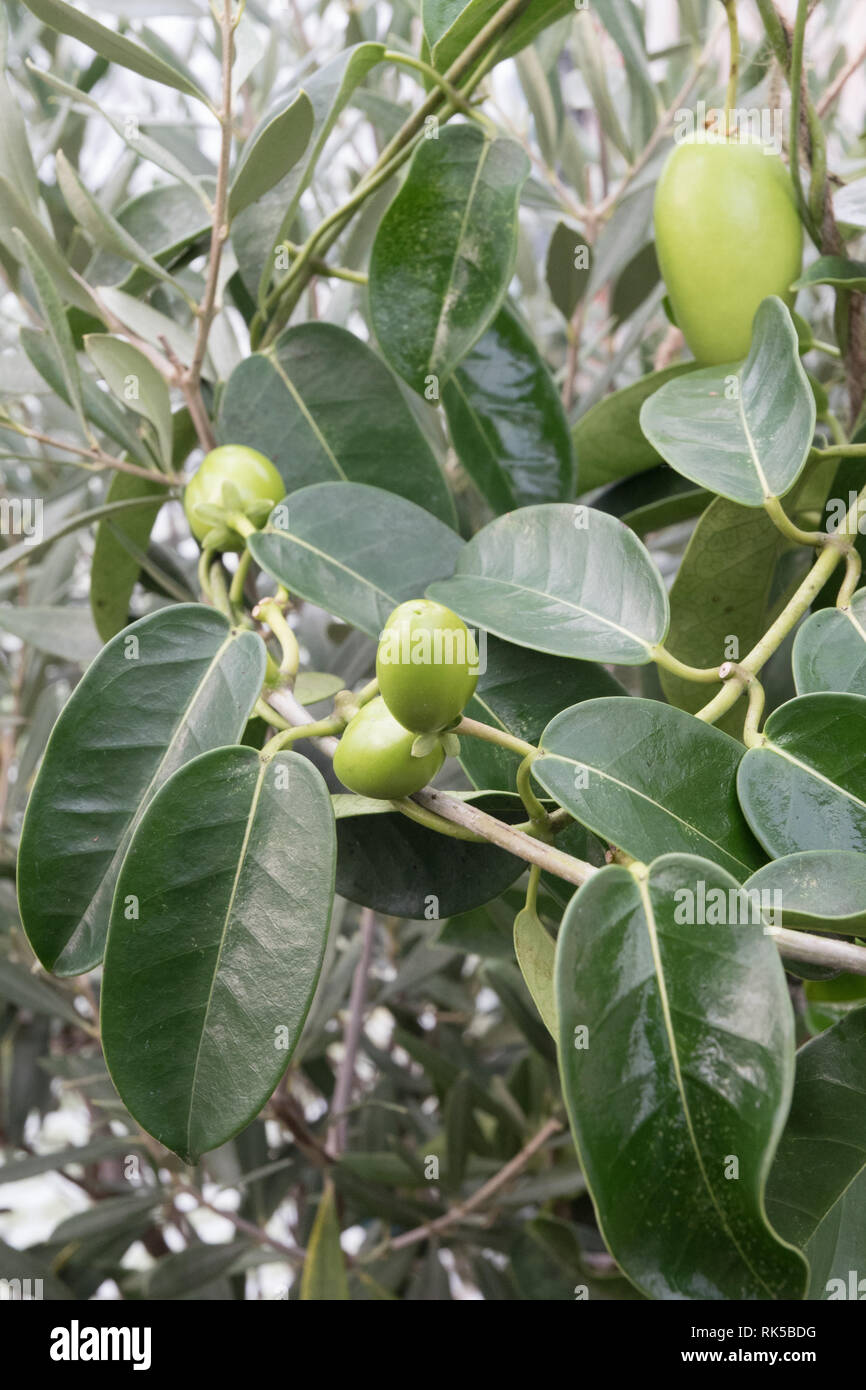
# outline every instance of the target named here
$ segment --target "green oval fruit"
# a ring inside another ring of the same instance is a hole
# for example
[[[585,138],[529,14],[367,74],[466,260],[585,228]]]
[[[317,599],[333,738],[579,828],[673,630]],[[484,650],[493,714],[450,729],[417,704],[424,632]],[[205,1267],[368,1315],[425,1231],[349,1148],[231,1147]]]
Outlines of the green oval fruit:
[[[422,757],[413,757],[411,751],[415,736],[394,719],[381,697],[377,697],[366,705],[351,719],[341,737],[334,758],[334,769],[341,782],[352,791],[365,796],[381,799],[392,799],[411,795],[429,782],[439,769],[444,759],[444,751],[439,745]]]
[[[241,445],[224,445],[211,450],[205,457],[184,491],[184,509],[193,534],[200,544],[215,524],[196,516],[195,509],[199,504],[222,505],[222,483],[230,482],[241,496],[242,511],[255,502],[268,501],[275,505],[286,495],[286,487],[275,465],[258,451]],[[244,544],[239,536],[237,542],[226,549],[241,550]]]
[[[380,692],[393,716],[407,729],[419,734],[442,731],[457,719],[475,692],[478,672],[478,653],[472,636],[460,618],[441,604],[425,599],[416,599],[402,603],[391,614],[382,633],[377,653],[376,671]]]
[[[794,298],[788,289],[802,269],[803,233],[788,173],[780,158],[763,145],[731,141],[705,142],[693,140],[679,144],[669,156],[657,184],[654,215],[658,259],[677,322],[697,361],[708,365],[745,359],[750,348],[754,315],[762,299],[774,294],[791,306]]]

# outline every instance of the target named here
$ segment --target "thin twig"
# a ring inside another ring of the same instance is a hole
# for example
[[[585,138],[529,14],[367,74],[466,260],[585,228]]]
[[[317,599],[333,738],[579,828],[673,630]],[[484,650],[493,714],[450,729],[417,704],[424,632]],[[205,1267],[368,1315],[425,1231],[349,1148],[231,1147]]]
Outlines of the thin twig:
[[[278,1251],[288,1259],[301,1263],[305,1257],[305,1251],[297,1246],[290,1245],[237,1215],[231,1211],[220,1208],[214,1203],[206,1198],[202,1192],[191,1183],[179,1178],[175,1180],[177,1189],[193,1197],[200,1206],[225,1219],[239,1231],[259,1245],[267,1245]]]
[[[185,480],[179,475],[172,473],[163,473],[108,454],[97,446],[87,448],[71,444],[18,423],[8,417],[0,420],[0,428],[9,429],[22,436],[63,452],[69,453],[88,462],[82,465],[95,472],[110,469],[146,479],[167,486],[182,486]]]
[[[220,25],[222,49],[222,95],[219,115],[221,137],[208,268],[204,293],[198,312],[198,325],[192,361],[179,379],[202,447],[209,450],[216,441],[201,396],[201,373],[211,328],[216,311],[216,302],[223,245],[228,237],[227,212],[229,173],[232,143],[232,74],[235,24],[232,14],[231,0],[224,0]]]
[[[328,1152],[335,1158],[344,1150],[346,1139],[346,1121],[345,1112],[351,1099],[358,1049],[364,1018],[368,977],[375,938],[376,916],[370,908],[364,908],[360,914],[361,950],[352,981],[344,1040],[344,1050],[338,1073],[331,1106],[332,1123],[327,1145]]]
[[[553,1135],[563,1129],[559,1119],[551,1118],[520,1152],[464,1202],[457,1205],[432,1221],[395,1237],[387,1242],[383,1249],[390,1251],[399,1250],[445,1232],[474,1212],[494,1196],[524,1169],[528,1163]]]
[[[816,104],[816,113],[822,119],[839,96],[842,90],[852,76],[866,61],[866,43],[864,43],[854,56],[840,70],[836,77]]]
[[[495,818],[474,805],[448,793],[428,787],[415,794],[413,800],[444,819],[474,832],[488,841],[578,887],[598,871],[595,867]],[[816,961],[828,966],[866,974],[866,949],[830,938],[779,928],[771,932],[781,955],[794,960]],[[267,700],[295,726],[316,722],[289,691],[269,692]],[[334,737],[314,739],[317,747],[332,757],[338,743]]]
[[[666,110],[660,117],[654,130],[647,143],[618,184],[592,211],[596,218],[604,217],[621,198],[626,189],[646,166],[668,129],[678,110],[682,107],[706,67],[720,37],[727,26],[724,17],[712,32],[693,70]]]

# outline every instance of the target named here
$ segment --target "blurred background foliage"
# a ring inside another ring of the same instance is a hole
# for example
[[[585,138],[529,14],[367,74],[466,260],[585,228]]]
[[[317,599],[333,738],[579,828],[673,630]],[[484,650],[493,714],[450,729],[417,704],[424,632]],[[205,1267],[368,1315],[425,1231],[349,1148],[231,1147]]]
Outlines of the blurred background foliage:
[[[12,228],[24,226],[51,271],[76,348],[96,328],[81,283],[97,287],[116,318],[146,341],[190,333],[191,303],[201,299],[210,226],[200,191],[213,188],[218,142],[215,121],[189,91],[219,89],[217,30],[200,0],[106,0],[84,7],[176,73],[176,88],[145,80],[42,22],[39,8],[8,1],[0,13],[5,75],[0,81],[0,276],[0,378],[5,413],[31,432],[0,430],[3,502],[42,500],[45,548],[6,534],[0,560],[0,1146],[0,1278],[42,1277],[46,1297],[204,1298],[571,1299],[579,1286],[595,1297],[636,1297],[605,1252],[563,1119],[553,1050],[515,966],[510,926],[523,898],[519,883],[489,905],[440,922],[389,917],[339,897],[324,980],[290,1071],[260,1118],[191,1173],[137,1130],[109,1083],[96,1034],[99,975],[52,981],[37,968],[16,918],[14,856],[27,792],[57,714],[104,634],[89,588],[96,544],[105,552],[93,572],[100,602],[140,616],[167,602],[197,597],[196,553],[177,501],[164,506],[152,532],[86,526],[87,513],[131,494],[132,483],[36,437],[81,444],[78,415]],[[483,112],[530,155],[512,300],[551,372],[573,432],[581,495],[635,525],[671,577],[708,498],[666,471],[636,427],[636,407],[598,410],[612,393],[683,360],[682,340],[666,316],[651,230],[652,191],[679,107],[723,102],[728,48],[719,0],[597,0],[553,23],[485,80]],[[296,87],[352,45],[379,41],[412,56],[422,41],[419,1],[248,0],[236,43],[237,138],[247,140]],[[294,243],[338,206],[424,96],[423,77],[391,63],[376,63],[346,93],[293,215]],[[830,168],[850,181],[866,170],[861,4],[828,0],[809,28],[808,84],[828,128]],[[226,255],[222,304],[211,335],[203,389],[215,413],[220,386],[249,351],[251,219],[239,217]],[[295,615],[306,666],[353,686],[371,670],[373,643],[307,604]],[[752,4],[744,4],[740,106],[776,109],[789,99]],[[294,320],[327,319],[369,339],[365,286],[350,279],[312,278]],[[491,516],[490,503],[461,469],[439,414],[405,395],[455,493],[466,533]],[[58,152],[136,249],[83,230],[58,182]],[[338,263],[360,274],[400,174],[367,202],[339,244]],[[815,984],[806,1005],[810,1031],[832,1023],[854,1000]],[[845,413],[844,387],[833,359],[811,356],[807,365],[829,393],[828,406]],[[355,1045],[345,1031],[358,966],[368,967],[365,1024]],[[195,439],[183,408],[173,418],[175,467],[196,462]],[[831,293],[808,291],[814,336],[833,338]],[[107,413],[96,437],[111,450],[141,443]],[[354,1081],[343,1119],[330,1115],[349,1049]],[[555,926],[566,900],[561,883],[542,888],[542,915]],[[773,554],[768,605],[795,579]],[[768,681],[773,705],[788,696],[789,658]],[[343,1153],[335,1162],[328,1143],[333,1124],[342,1126]],[[87,375],[88,413],[100,409],[95,376]]]

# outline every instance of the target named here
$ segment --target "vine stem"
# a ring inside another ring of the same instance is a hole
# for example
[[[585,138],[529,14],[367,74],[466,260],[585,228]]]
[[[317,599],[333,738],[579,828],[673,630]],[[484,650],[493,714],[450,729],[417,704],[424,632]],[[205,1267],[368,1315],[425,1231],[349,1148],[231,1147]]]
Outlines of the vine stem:
[[[280,676],[288,681],[293,681],[297,674],[300,658],[300,654],[295,634],[287,622],[280,602],[274,596],[261,600],[253,610],[252,617],[268,625],[279,643],[282,654],[279,670]],[[247,557],[251,553],[246,551]]]
[[[716,683],[719,678],[719,665],[707,668],[696,668],[686,664],[675,657],[662,645],[656,645],[651,650],[651,657],[655,663],[677,676],[698,683]]]
[[[383,56],[383,61],[392,63],[397,66],[402,66],[420,74],[437,86],[455,109],[478,121],[480,115],[458,89],[454,86],[430,64],[414,56],[389,49]]]
[[[339,279],[361,286],[368,284],[368,275],[363,272],[353,270],[347,267],[332,265],[318,258],[310,257],[309,262],[311,271],[317,275]],[[286,250],[288,255],[294,258],[299,256],[302,248],[296,243],[286,240],[279,244]]]
[[[862,571],[862,560],[858,551],[852,548],[846,555],[846,574],[837,596],[836,606],[841,609],[848,608],[859,583]]]
[[[525,757],[517,771],[516,778],[517,789],[532,824],[541,836],[547,834],[548,818],[546,810],[535,794],[531,781],[531,770],[533,761],[538,752],[534,751]]]
[[[598,871],[594,866],[538,840],[524,830],[505,824],[477,807],[445,792],[429,787],[415,794],[412,801],[442,818],[471,831],[529,863],[579,887]],[[782,955],[795,960],[805,960],[866,975],[866,948],[783,928],[773,928],[772,934]],[[288,690],[267,692],[266,700],[296,727],[299,737],[313,737],[322,751],[332,757],[337,745],[336,738],[322,735],[322,724],[315,721]]]
[[[866,497],[865,487],[851,505],[841,525],[837,530],[822,537],[824,548],[800,586],[769,629],[743,660],[731,668],[731,674],[724,687],[695,717],[712,724],[734,706],[753,676],[757,674],[804,615],[844,555],[852,549],[861,508]]]
[[[458,735],[462,734],[478,738],[513,752],[523,758],[534,755],[538,752],[535,746],[520,738],[505,731],[464,716],[454,730]]]
[[[800,545],[814,547],[827,543],[827,533],[818,531],[808,532],[801,529],[794,523],[784,510],[778,497],[773,496],[767,498],[764,503],[764,509],[770,519],[779,531],[787,538]]]

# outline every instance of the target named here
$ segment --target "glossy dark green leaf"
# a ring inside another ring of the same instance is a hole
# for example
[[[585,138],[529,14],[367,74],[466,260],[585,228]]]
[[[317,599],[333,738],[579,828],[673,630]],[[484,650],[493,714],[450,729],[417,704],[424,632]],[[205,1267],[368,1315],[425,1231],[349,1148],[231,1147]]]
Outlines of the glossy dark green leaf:
[[[146,1130],[189,1163],[231,1138],[258,1113],[283,1073],[299,1038],[318,980],[330,923],[335,847],[333,812],[322,776],[308,759],[284,751],[265,761],[250,747],[223,747],[207,752],[178,770],[159,791],[136,828],[119,876],[106,949],[101,1018],[104,1053],[111,1077],[129,1111]]]
[[[545,270],[547,283],[553,302],[565,318],[570,321],[587,288],[591,266],[591,249],[583,236],[563,222],[558,222],[549,244]]]
[[[808,850],[866,850],[866,697],[852,694],[818,693],[794,698],[773,712],[765,723],[761,745],[747,750],[736,778],[739,799],[751,829],[770,855],[778,857]]]
[[[461,463],[493,510],[498,513],[534,503],[565,500],[573,496],[575,485],[573,449],[567,420],[556,387],[532,339],[515,314],[506,305],[473,349],[467,354],[443,390],[443,400],[452,440]]]
[[[225,618],[214,610],[193,604],[175,606],[150,615],[117,635],[102,651],[74,691],[52,734],[26,811],[19,852],[19,900],[23,924],[36,954],[47,968],[59,974],[75,974],[94,967],[101,958],[116,879],[132,831],[157,788],[181,765],[206,749],[238,739],[264,678],[265,650],[257,634],[232,630]]]
[[[696,370],[695,363],[676,364],[659,372],[654,372],[609,395],[605,396],[577,419],[572,432],[579,470],[580,488],[584,492],[657,466],[662,462],[661,455],[646,438],[640,426],[640,411],[644,402],[665,384]]]
[[[90,606],[97,629],[104,642],[108,641],[127,624],[131,596],[140,572],[139,562],[123,542],[123,537],[139,552],[146,551],[153,524],[165,498],[165,487],[141,477],[119,472],[113,478],[106,497],[107,502],[112,503],[121,500],[154,498],[153,505],[116,518],[107,517],[98,524],[90,574]]]
[[[310,140],[315,118],[309,97],[302,89],[293,100],[267,123],[245,148],[241,162],[233,177],[229,193],[228,213],[231,220],[249,206],[255,203],[276,184],[287,176],[301,157]]]
[[[432,579],[452,572],[463,543],[457,534],[428,512],[395,494],[357,483],[322,483],[301,489],[276,508],[265,530],[250,538],[249,548],[259,566],[290,590],[377,639],[392,609],[403,600],[420,595]]]
[[[451,917],[494,900],[525,871],[525,862],[494,846],[453,839],[412,821],[402,813],[388,809],[388,803],[375,803],[375,813],[339,817],[337,823],[338,857],[336,887],[339,895],[387,914],[419,920],[435,920]],[[472,804],[509,823],[525,821],[526,811],[517,797],[490,792],[471,795]]]
[[[745,889],[767,895],[765,901],[776,925],[801,927],[809,931],[822,931],[859,936],[866,935],[866,854],[852,851],[827,850],[801,852],[776,859],[761,868],[746,881]]]
[[[866,978],[863,974],[848,972],[826,973],[805,979],[803,987],[804,1000],[806,1005],[803,1022],[808,1032],[814,1037],[832,1027],[852,1012],[866,1005]]]
[[[443,922],[436,938],[436,943],[465,954],[511,959],[513,955],[513,931],[512,914],[503,898],[449,918]]]
[[[648,861],[667,851],[702,855],[742,881],[764,858],[748,829],[736,799],[736,775],[743,748],[731,737],[679,710],[657,701],[596,699],[564,711],[549,724],[541,739],[542,757],[533,763],[533,777],[563,806],[583,824],[636,859]]]
[[[338,480],[369,484],[409,499],[449,524],[454,520],[454,508],[437,461],[394,376],[377,355],[353,334],[333,324],[309,323],[287,329],[270,349],[247,357],[234,370],[223,393],[218,427],[221,441],[256,448],[275,463],[290,493],[313,483]]]
[[[653,646],[663,641],[668,626],[668,601],[662,578],[648,552],[635,535],[621,522],[589,508],[565,504],[550,504],[524,508],[488,524],[462,549],[453,578],[430,585],[430,595],[455,610],[465,621],[513,643],[556,655],[632,665],[649,662]]]
[[[67,4],[62,0],[26,0],[27,8],[46,25],[83,43],[108,60],[144,77],[204,101],[202,93],[182,72],[151,53],[142,45],[101,24],[82,11],[80,7]]]
[[[254,204],[243,210],[233,221],[231,239],[243,281],[252,297],[261,302],[275,272],[279,274],[274,255],[275,247],[289,237],[298,215],[300,201],[337,119],[355,89],[383,56],[384,44],[364,42],[344,50],[317,71],[303,79],[302,89],[313,106],[314,120],[313,131],[300,160]],[[293,88],[288,94],[279,96],[266,111],[250,138],[258,139],[275,119],[297,100],[301,88]]]
[[[847,608],[826,607],[812,614],[798,630],[795,640],[792,661],[797,692],[801,695],[824,691],[844,692],[866,696],[866,590],[858,590]]]
[[[475,694],[466,709],[467,716],[516,736],[532,744],[537,744],[544,729],[557,713],[583,699],[627,694],[602,665],[547,655],[487,636],[484,651],[484,667],[479,676]],[[519,756],[482,739],[461,736],[460,760],[475,787],[516,791],[515,774],[521,760]]]
[[[763,1213],[764,1186],[791,1095],[794,1065],[794,1024],[784,973],[775,946],[758,926],[680,924],[678,913],[683,894],[695,895],[701,884],[728,897],[738,884],[717,865],[690,855],[671,854],[634,873],[615,865],[600,871],[579,890],[566,913],[558,940],[556,966],[561,1078],[577,1150],[607,1245],[625,1274],[645,1293],[657,1299],[736,1300],[794,1299],[802,1297],[807,1272],[802,1257],[774,1234]]]
[[[700,518],[693,532],[670,593],[671,620],[666,646],[680,660],[701,669],[719,665],[733,655],[744,656],[766,631],[774,576],[787,541],[763,510],[744,507],[725,498],[715,498]],[[662,668],[660,676],[663,691],[670,702],[693,713],[705,705],[720,687],[688,681]],[[743,726],[744,711],[739,707],[731,711],[722,726],[727,732],[739,734]]]
[[[798,1052],[793,1101],[768,1184],[767,1209],[770,1219],[786,1239],[803,1249],[811,1268],[809,1299],[864,1298],[862,1255],[866,1238],[866,1095],[862,1081],[866,1072],[866,1008],[860,1007]]]
[[[421,396],[433,387],[438,393],[455,368],[491,323],[503,301],[514,266],[517,244],[517,211],[522,188],[529,171],[529,161],[522,148],[509,138],[490,139],[474,124],[444,126],[435,138],[420,141],[405,181],[381,222],[371,255],[369,293],[372,325],[387,360]]]
[[[422,0],[422,15],[425,37],[438,71],[445,72],[496,13],[502,0]],[[505,31],[500,59],[512,56],[530,43],[549,25],[574,12],[574,0],[534,0],[533,4],[524,7]]]
[[[651,533],[693,519],[706,510],[712,501],[712,495],[675,473],[664,464],[641,474],[611,485],[593,499],[593,505],[596,509],[621,518],[642,539]]]
[[[795,291],[820,285],[829,285],[859,292],[866,291],[866,263],[835,255],[825,255],[817,258],[791,286],[791,290]]]
[[[666,384],[643,404],[640,416],[641,427],[654,448],[676,471],[714,492],[747,506],[762,506],[767,498],[784,496],[797,481],[811,450],[816,418],[815,400],[800,360],[796,331],[786,306],[772,296],[761,303],[756,315],[751,349],[744,363],[703,369]]]
[[[318,1207],[308,1246],[302,1275],[300,1296],[301,1300],[346,1301],[350,1298],[344,1258],[340,1241],[340,1226],[333,1184],[329,1181],[325,1185]]]

